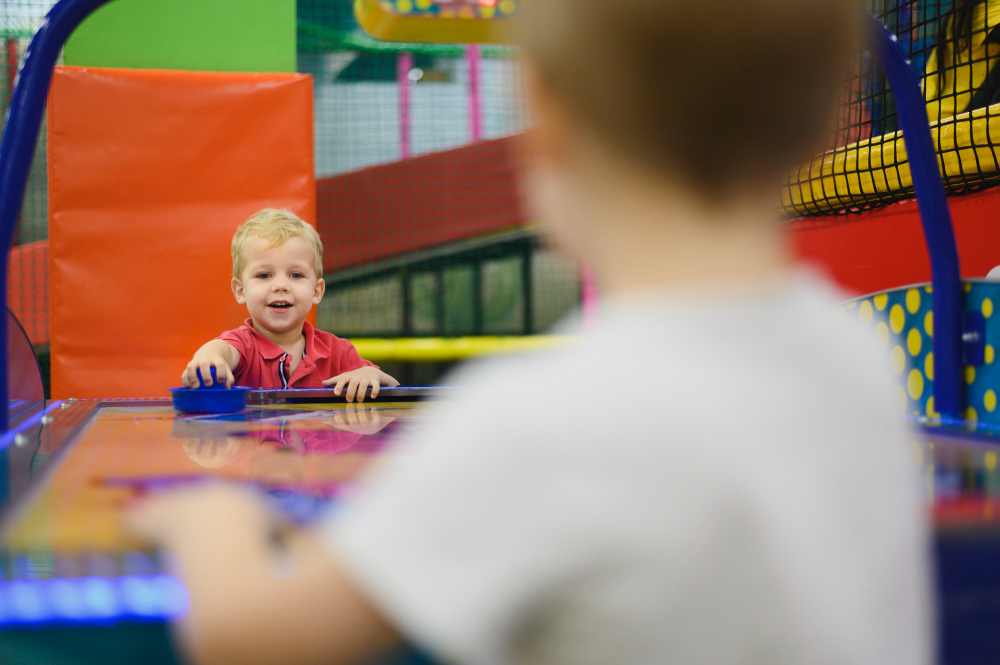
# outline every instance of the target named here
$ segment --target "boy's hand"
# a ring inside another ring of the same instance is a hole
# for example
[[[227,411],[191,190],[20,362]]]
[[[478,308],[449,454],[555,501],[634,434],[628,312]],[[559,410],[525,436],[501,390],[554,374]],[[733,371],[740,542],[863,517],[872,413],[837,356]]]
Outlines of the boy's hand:
[[[196,389],[201,387],[198,377],[199,369],[206,388],[213,385],[211,369],[216,368],[216,380],[224,382],[227,389],[236,383],[231,369],[236,367],[240,359],[239,353],[233,346],[221,340],[212,340],[204,345],[195,353],[194,357],[188,364],[182,375],[182,385],[188,388]]]
[[[353,402],[356,396],[358,402],[364,402],[367,388],[371,386],[371,398],[376,398],[382,386],[392,387],[400,385],[398,381],[384,372],[372,366],[367,366],[352,371],[343,373],[322,382],[324,386],[335,385],[334,394],[340,396],[346,385],[346,398],[348,402]]]
[[[170,561],[190,593],[190,610],[180,619],[177,634],[195,662],[210,665],[236,663],[243,665],[370,662],[394,640],[394,632],[315,533],[292,528],[277,518],[262,497],[227,486],[207,485],[150,497],[131,508],[125,516],[126,527],[138,538],[173,553]]]
[[[211,370],[212,366],[216,368],[216,379],[224,381],[227,388],[231,387],[235,381],[233,374],[226,360],[220,355],[196,357],[189,362],[182,376],[182,384],[188,388],[200,388],[200,385],[197,372],[200,371],[206,387],[213,385]]]
[[[231,544],[237,535],[244,540],[258,538],[263,542],[272,518],[262,500],[249,492],[213,482],[206,485],[167,492],[145,499],[129,508],[124,516],[127,529],[142,538],[176,552],[208,546],[207,538]]]

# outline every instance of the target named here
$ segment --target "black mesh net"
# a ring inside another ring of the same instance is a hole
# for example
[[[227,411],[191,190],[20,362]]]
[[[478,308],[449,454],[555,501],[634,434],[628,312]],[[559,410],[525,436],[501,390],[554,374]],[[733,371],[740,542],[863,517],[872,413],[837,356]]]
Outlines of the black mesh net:
[[[579,268],[543,246],[518,201],[516,167],[524,155],[517,137],[529,123],[518,96],[518,70],[511,50],[507,47],[383,43],[366,36],[355,21],[351,0],[298,0],[298,70],[314,75],[317,197],[317,223],[326,244],[328,295],[319,309],[320,327],[348,337],[482,336],[542,332],[580,301],[581,283]],[[949,192],[956,195],[1000,182],[1000,104],[1000,34],[1000,2],[953,0],[868,1],[868,9],[894,32],[921,76],[934,138]],[[887,82],[867,51],[862,51],[853,66],[837,125],[823,154],[794,172],[782,194],[781,208],[790,217],[843,214],[868,209],[913,196],[908,162]],[[49,327],[44,242],[47,236],[46,151],[43,128],[19,222],[11,268],[10,306],[44,356]],[[3,51],[0,55],[0,102],[8,106],[13,76],[29,39],[52,0],[0,0]]]
[[[942,171],[950,194],[959,194],[995,184],[1000,178],[997,147],[1000,142],[1000,106],[991,106],[1000,101],[1000,2],[959,0],[901,0],[894,2],[868,0],[868,9],[892,31],[921,77],[923,92]],[[883,73],[865,49],[855,62],[846,88],[836,131],[831,136],[823,154],[794,172],[782,195],[782,209],[790,216],[843,214],[878,207],[913,195],[909,164],[898,123],[894,102]]]
[[[15,248],[10,261],[10,286],[8,296],[8,306],[23,326],[47,368],[49,331],[48,314],[47,249],[44,242],[47,238],[48,205],[47,190],[46,131],[44,121],[29,174],[28,182],[15,236]],[[31,37],[54,0],[0,0],[0,32],[2,36],[2,52],[0,56],[0,101],[6,117],[15,76],[22,57]],[[44,374],[47,382],[47,370]]]
[[[517,201],[515,163],[523,157],[516,137],[528,125],[517,93],[518,74],[511,48],[491,46],[392,44],[370,39],[356,24],[351,0],[298,0],[298,71],[313,74],[315,87],[315,161],[318,200],[317,223],[326,244],[328,295],[318,311],[320,327],[344,336],[381,338],[521,334],[544,331],[580,300],[580,280],[576,266],[543,247]],[[48,360],[47,199],[45,131],[43,127],[19,223],[11,269],[10,306],[27,330],[44,364]],[[28,41],[54,0],[0,0],[0,25],[4,37],[0,71],[0,100],[7,109],[14,75]],[[431,374],[400,377],[417,383],[433,380],[440,368],[426,368]]]
[[[316,165],[318,181],[318,225],[326,243],[328,295],[319,312],[320,326],[351,337],[458,336],[536,333],[547,328],[579,301],[580,282],[576,267],[541,247],[518,202],[515,164],[522,156],[517,135],[526,127],[513,51],[507,47],[381,43],[368,37],[357,27],[350,0],[300,0],[298,4],[299,69],[313,74],[316,88]]]

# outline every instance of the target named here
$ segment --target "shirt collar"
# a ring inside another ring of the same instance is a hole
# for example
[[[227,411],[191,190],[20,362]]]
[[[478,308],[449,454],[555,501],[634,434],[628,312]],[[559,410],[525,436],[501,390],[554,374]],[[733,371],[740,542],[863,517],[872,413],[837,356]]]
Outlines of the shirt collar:
[[[305,349],[306,357],[315,361],[323,358],[327,358],[331,355],[332,349],[324,340],[316,337],[316,329],[308,322],[304,322],[303,327],[303,331],[306,341]]]
[[[303,323],[303,333],[305,337],[305,357],[315,362],[320,359],[330,357],[331,349],[323,340],[316,337],[316,329],[308,322]],[[266,337],[254,328],[252,318],[247,318],[244,323],[258,340],[258,350],[266,360],[276,360],[286,353],[282,348]]]

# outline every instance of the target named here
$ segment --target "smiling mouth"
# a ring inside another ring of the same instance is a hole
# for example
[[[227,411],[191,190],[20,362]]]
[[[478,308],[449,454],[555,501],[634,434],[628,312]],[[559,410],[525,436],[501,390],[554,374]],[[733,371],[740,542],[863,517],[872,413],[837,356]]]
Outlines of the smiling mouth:
[[[271,303],[266,306],[274,310],[283,311],[288,309],[292,307],[291,303],[279,302]]]

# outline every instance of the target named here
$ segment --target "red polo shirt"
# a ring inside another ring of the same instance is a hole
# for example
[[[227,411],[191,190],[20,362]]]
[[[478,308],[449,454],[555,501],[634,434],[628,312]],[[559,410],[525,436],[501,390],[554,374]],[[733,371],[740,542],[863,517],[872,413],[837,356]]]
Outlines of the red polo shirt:
[[[276,344],[262,335],[254,329],[252,319],[248,318],[240,328],[222,333],[218,338],[236,348],[242,358],[234,371],[235,385],[257,388],[313,388],[322,387],[322,381],[340,374],[374,364],[362,359],[355,348],[350,342],[323,331],[317,330],[308,322],[304,322],[305,349],[303,358],[290,376],[286,368],[290,365],[288,354]]]

